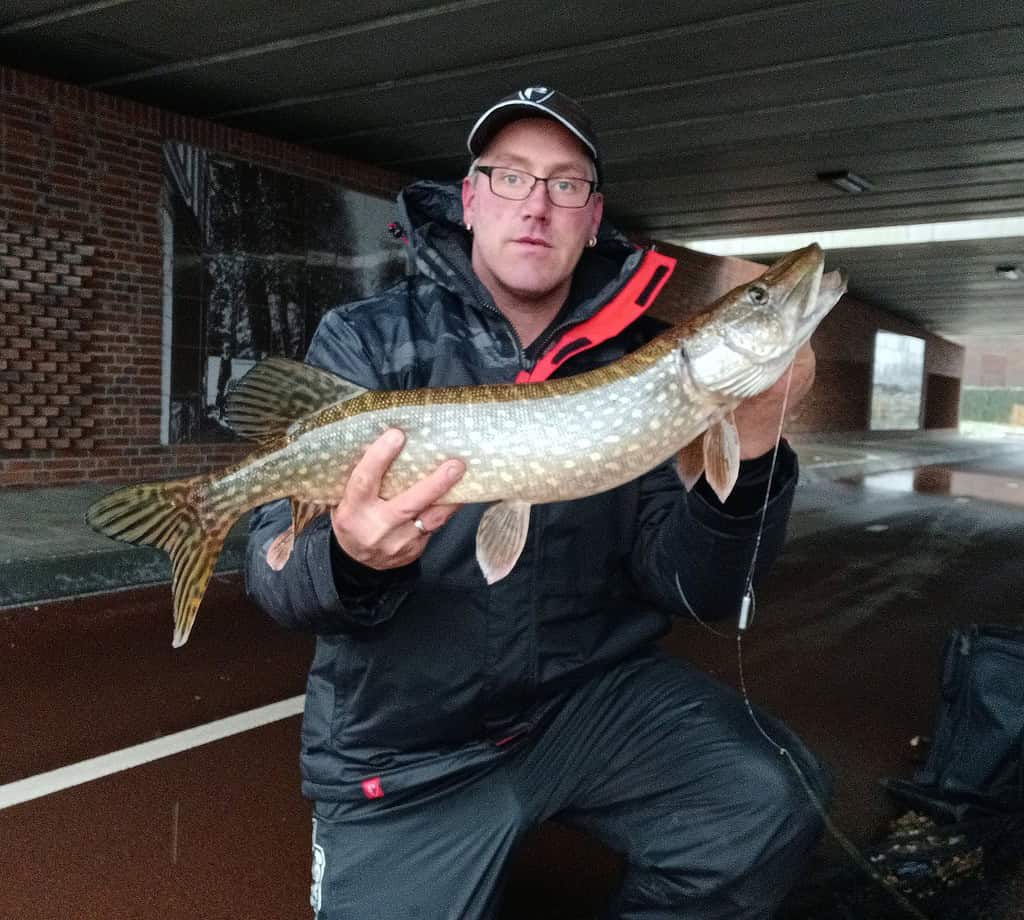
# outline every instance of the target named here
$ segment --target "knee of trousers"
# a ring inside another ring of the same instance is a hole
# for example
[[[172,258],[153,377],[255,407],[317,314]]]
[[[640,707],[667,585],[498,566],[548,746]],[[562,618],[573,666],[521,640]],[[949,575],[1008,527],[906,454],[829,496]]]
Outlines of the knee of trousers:
[[[748,754],[724,777],[720,801],[704,814],[705,826],[697,828],[671,820],[656,848],[660,855],[645,867],[658,878],[660,887],[693,896],[729,887],[741,879],[767,875],[783,883],[798,872],[824,829],[823,811],[829,805],[831,784],[829,776],[806,751],[795,757],[803,775],[803,781],[785,757],[768,748],[762,753]]]
[[[772,864],[774,872],[785,874],[787,866],[799,867],[820,836],[831,797],[831,779],[828,772],[804,750],[785,755],[770,751],[746,762],[742,771],[744,778],[734,780],[737,784],[736,810],[727,823],[724,837],[732,842],[728,862],[731,873],[744,874],[755,870],[759,866]]]

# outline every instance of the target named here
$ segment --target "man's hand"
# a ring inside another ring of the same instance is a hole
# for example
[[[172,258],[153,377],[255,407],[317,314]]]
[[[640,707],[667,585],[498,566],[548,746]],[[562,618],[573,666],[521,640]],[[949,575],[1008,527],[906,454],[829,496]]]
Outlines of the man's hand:
[[[745,460],[760,456],[774,448],[780,429],[780,416],[785,399],[787,413],[791,412],[807,394],[814,381],[816,359],[810,344],[806,343],[797,353],[792,366],[792,378],[789,384],[789,394],[786,400],[787,381],[790,371],[784,372],[781,378],[768,390],[743,402],[736,408],[734,415],[740,442],[740,457]]]
[[[331,512],[332,527],[339,546],[352,558],[376,570],[392,569],[411,563],[423,554],[432,532],[443,526],[460,505],[435,504],[465,473],[465,465],[459,460],[447,460],[435,471],[403,492],[386,501],[379,496],[385,474],[405,443],[404,433],[397,429],[390,429],[372,444],[354,468],[347,484],[343,499]],[[422,532],[414,523],[417,519],[423,524]]]

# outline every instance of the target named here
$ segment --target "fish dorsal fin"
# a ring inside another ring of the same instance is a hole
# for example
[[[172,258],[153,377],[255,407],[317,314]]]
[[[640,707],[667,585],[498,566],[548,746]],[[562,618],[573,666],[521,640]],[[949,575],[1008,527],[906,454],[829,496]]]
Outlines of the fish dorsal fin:
[[[704,434],[702,433],[678,452],[675,465],[677,474],[688,492],[692,489],[704,471]]]
[[[505,500],[491,506],[484,513],[479,524],[476,537],[476,550],[477,560],[488,584],[493,584],[508,575],[518,560],[525,545],[528,531],[531,504],[523,501]]]
[[[231,392],[227,398],[226,419],[231,428],[241,436],[261,441],[267,441],[284,434],[293,423],[328,406],[351,399],[367,390],[331,373],[294,360],[272,356],[254,366]]]
[[[734,487],[738,476],[740,460],[740,442],[732,413],[729,414],[708,428],[703,439],[704,472],[707,481],[723,504]]]

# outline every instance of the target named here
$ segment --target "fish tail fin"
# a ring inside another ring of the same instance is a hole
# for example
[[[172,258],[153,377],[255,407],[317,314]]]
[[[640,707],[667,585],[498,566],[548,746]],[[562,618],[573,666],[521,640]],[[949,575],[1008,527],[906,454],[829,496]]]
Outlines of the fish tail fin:
[[[96,530],[110,537],[136,545],[148,545],[163,549],[171,559],[175,625],[173,643],[174,648],[184,645],[194,624],[199,606],[228,533],[237,516],[211,507],[204,488],[211,480],[211,476],[199,476],[190,479],[144,484],[122,488],[95,502],[87,512],[87,522]]]

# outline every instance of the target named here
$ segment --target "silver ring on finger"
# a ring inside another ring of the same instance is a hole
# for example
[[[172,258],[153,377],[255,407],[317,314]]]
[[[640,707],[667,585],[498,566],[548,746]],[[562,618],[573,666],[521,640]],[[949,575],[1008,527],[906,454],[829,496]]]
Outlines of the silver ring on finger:
[[[429,535],[430,531],[426,527],[422,519],[417,517],[413,522],[414,527],[424,536]]]

